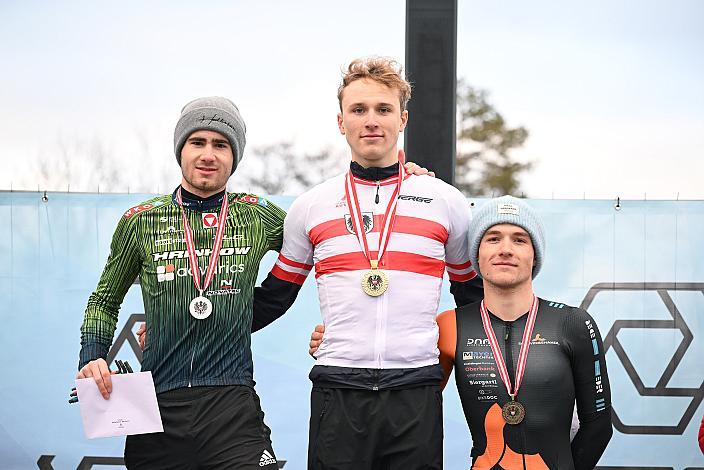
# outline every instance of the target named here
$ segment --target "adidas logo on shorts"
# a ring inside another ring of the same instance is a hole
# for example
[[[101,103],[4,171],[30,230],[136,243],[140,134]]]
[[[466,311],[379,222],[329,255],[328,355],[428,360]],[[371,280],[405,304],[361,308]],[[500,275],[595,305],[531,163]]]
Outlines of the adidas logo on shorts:
[[[276,464],[277,463],[275,458],[265,449],[260,457],[259,466],[262,467],[272,464]]]

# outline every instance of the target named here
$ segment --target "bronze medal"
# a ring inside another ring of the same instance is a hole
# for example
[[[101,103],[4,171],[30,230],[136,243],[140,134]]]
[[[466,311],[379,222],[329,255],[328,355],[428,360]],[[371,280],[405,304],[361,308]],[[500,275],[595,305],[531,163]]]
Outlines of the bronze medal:
[[[516,425],[522,422],[525,416],[525,409],[523,405],[519,402],[512,399],[502,406],[502,416],[505,422],[510,425]]]
[[[483,299],[480,306],[480,313],[484,330],[489,341],[492,351],[501,379],[505,386],[510,398],[509,401],[502,406],[502,417],[505,422],[510,425],[516,425],[522,422],[525,418],[526,413],[523,405],[515,399],[521,386],[525,371],[533,328],[536,320],[539,303],[538,298],[533,295],[533,299],[524,330],[523,338],[521,344],[515,378],[515,386],[512,386],[506,365],[489,317],[484,301]],[[512,346],[508,343],[505,347],[509,348]]]

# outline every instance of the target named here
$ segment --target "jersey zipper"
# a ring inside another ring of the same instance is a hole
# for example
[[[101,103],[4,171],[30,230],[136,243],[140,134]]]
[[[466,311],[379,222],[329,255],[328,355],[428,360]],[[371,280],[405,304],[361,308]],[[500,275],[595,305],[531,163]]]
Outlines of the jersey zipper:
[[[188,387],[191,387],[192,374],[193,370],[193,365],[195,353],[195,348],[194,348],[191,359],[190,363],[189,380]]]
[[[513,389],[515,390],[515,369],[513,363],[512,340],[512,327],[514,322],[504,321],[505,333],[505,350],[506,366]],[[521,425],[520,431],[523,436],[522,463],[523,466],[520,468],[526,469],[525,456],[525,437],[523,434],[525,428]]]
[[[515,385],[515,378],[512,353],[512,348],[511,344],[512,340],[512,322],[504,321],[505,333],[505,347],[506,367],[512,384]]]
[[[190,364],[189,377],[188,387],[192,387],[192,382],[193,368],[197,342],[195,342],[193,346]]]
[[[383,302],[383,295],[376,298],[376,309],[375,342],[375,354],[377,363],[375,368],[380,369],[382,368],[384,344],[383,337],[385,329],[384,307]]]
[[[376,298],[377,306],[376,331],[375,347],[376,351],[377,369],[382,369],[384,352],[386,347],[385,335],[386,325],[386,296],[383,295]],[[380,200],[380,181],[376,180],[376,192],[374,201],[377,205]],[[374,385],[373,385],[372,390],[378,390],[378,375],[375,375]],[[372,211],[372,217],[374,217],[374,211]]]

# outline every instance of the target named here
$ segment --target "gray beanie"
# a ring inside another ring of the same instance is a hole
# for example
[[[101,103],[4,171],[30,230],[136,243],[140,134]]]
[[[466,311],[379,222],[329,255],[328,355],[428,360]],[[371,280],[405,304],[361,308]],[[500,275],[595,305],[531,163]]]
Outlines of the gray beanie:
[[[523,228],[530,235],[535,255],[532,277],[536,277],[543,264],[545,252],[545,241],[543,225],[538,215],[524,200],[509,196],[504,196],[487,201],[474,215],[470,225],[468,238],[469,254],[471,262],[476,272],[481,276],[478,260],[479,248],[481,240],[488,229],[495,225],[502,224],[511,224]]]
[[[208,130],[217,132],[225,136],[230,143],[233,153],[233,164],[231,173],[233,173],[242,156],[246,142],[246,126],[235,104],[227,98],[214,96],[210,97],[198,98],[184,105],[174,132],[174,150],[177,161],[181,165],[181,151],[187,139],[193,132],[201,130]]]

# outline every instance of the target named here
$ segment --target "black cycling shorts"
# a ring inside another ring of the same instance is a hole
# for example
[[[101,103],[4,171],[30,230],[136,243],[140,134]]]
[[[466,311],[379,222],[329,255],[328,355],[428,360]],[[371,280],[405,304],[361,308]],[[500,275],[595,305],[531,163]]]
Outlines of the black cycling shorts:
[[[247,386],[185,387],[156,395],[165,432],[127,436],[125,447],[125,463],[128,469],[258,469],[272,470],[278,468],[270,440],[270,430],[264,423],[258,397],[253,389]]]
[[[311,394],[311,412],[308,457],[308,470],[442,470],[443,430],[441,392],[436,384],[406,389],[396,389],[375,391],[355,389],[314,387]]]

